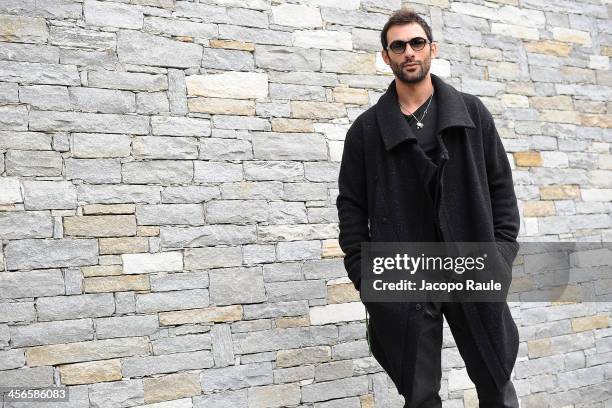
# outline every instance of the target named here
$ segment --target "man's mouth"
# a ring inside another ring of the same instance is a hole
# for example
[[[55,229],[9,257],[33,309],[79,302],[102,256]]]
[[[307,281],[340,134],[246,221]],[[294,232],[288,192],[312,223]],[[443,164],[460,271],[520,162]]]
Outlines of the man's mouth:
[[[413,67],[419,65],[418,63],[405,63],[407,64],[403,64],[403,66],[409,67]]]

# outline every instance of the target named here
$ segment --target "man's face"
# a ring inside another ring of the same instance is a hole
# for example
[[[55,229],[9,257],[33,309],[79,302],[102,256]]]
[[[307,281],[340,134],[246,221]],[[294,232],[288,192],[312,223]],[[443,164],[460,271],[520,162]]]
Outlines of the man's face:
[[[390,50],[383,50],[382,55],[386,64],[390,66],[396,78],[406,84],[413,84],[422,81],[427,75],[430,70],[431,64],[431,59],[436,57],[437,49],[437,45],[435,42],[430,44],[426,44],[422,50],[418,51],[414,51],[408,43],[405,50],[402,54],[397,54]],[[395,25],[390,28],[387,33],[387,44],[391,44],[394,40],[400,40],[407,41],[415,37],[421,37],[427,39],[427,35],[421,26],[417,22],[403,25]],[[407,64],[413,64],[412,66]]]

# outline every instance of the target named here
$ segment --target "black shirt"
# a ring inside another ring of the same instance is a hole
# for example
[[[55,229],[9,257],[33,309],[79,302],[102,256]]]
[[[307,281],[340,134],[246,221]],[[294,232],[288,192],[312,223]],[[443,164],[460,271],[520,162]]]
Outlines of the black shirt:
[[[427,113],[421,122],[425,125],[421,128],[417,128],[417,120],[411,115],[404,115],[413,133],[416,137],[419,145],[424,151],[430,159],[433,165],[429,172],[426,172],[429,176],[428,184],[429,188],[429,193],[433,204],[435,196],[436,184],[436,176],[435,172],[438,162],[438,156],[441,150],[439,142],[436,136],[436,120],[437,116],[436,105],[436,95],[431,96],[431,104],[429,98],[417,109],[413,113],[420,121],[429,103]]]
[[[436,128],[437,108],[435,93],[431,99],[431,104],[429,98],[418,108],[412,113],[416,118],[421,119],[426,109],[427,113],[421,122],[425,125],[421,129],[417,128],[417,119],[411,115],[403,114],[416,137],[420,146],[436,165],[438,162],[438,156],[440,149],[439,143],[436,136]],[[427,109],[427,107],[429,103],[429,108]]]

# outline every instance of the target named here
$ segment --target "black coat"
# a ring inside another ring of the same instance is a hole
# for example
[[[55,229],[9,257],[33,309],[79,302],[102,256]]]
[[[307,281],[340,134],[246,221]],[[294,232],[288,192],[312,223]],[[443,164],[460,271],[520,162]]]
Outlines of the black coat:
[[[388,241],[418,242],[422,240],[423,217],[431,217],[438,223],[444,242],[496,242],[509,276],[519,247],[517,242],[520,220],[510,165],[490,112],[478,97],[457,90],[434,74],[430,73],[437,105],[437,133],[445,161],[440,167],[441,177],[438,214],[426,200],[425,185],[420,177],[420,166],[427,158],[399,108],[394,79],[376,104],[361,114],[350,127],[346,135],[338,182],[339,192],[336,203],[339,217],[339,245],[345,254],[344,265],[356,289],[360,290],[361,274],[361,241]],[[372,352],[400,390],[413,382],[415,356],[403,356],[402,351],[415,348],[418,330],[406,330],[408,321],[418,324],[418,313],[413,302],[363,302],[370,316],[369,329],[381,348],[372,347]],[[516,325],[505,302],[461,303],[470,322],[471,333],[498,386],[507,381],[516,361],[519,339]]]

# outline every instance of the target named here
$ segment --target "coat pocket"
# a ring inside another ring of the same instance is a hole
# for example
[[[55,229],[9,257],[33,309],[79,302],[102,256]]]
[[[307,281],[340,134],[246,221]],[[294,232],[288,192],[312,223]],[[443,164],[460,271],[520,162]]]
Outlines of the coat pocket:
[[[511,287],[512,280],[512,276],[513,264],[515,256],[513,253],[515,253],[513,247],[510,247],[511,243],[496,241],[497,259],[497,264],[501,269],[499,278],[500,278],[503,289],[503,296],[506,300]]]
[[[389,215],[387,198],[384,189],[379,180],[374,191],[374,195],[373,200],[374,206],[370,223],[372,237],[372,241],[377,242],[382,242],[393,241],[395,236],[393,229],[393,218]]]
[[[497,241],[495,242],[498,255],[502,263],[506,268],[506,269],[511,275],[512,268],[516,254],[518,250],[518,243],[502,241]]]

